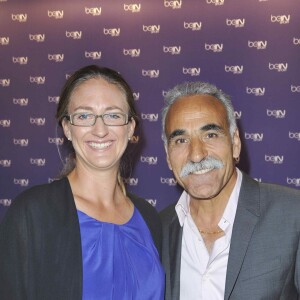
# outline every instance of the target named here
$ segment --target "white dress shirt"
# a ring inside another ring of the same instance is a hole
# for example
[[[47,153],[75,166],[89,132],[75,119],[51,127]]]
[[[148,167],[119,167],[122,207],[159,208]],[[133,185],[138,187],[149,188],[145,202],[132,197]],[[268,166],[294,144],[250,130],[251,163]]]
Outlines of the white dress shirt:
[[[175,208],[179,219],[180,224],[183,228],[181,260],[180,287],[180,300],[224,300],[226,274],[232,230],[235,217],[242,178],[242,174],[237,168],[237,180],[221,219],[218,225],[224,231],[225,235],[216,240],[211,250],[211,253],[208,252],[203,239],[196,226],[190,214],[190,197],[184,190]]]

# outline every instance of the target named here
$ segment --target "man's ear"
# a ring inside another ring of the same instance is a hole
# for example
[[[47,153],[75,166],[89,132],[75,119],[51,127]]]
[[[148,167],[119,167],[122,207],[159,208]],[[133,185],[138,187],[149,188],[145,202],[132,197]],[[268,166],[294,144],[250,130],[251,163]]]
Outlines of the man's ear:
[[[166,158],[169,169],[172,170],[172,168],[169,157],[168,151],[168,147],[166,143],[165,142],[164,147],[166,154]]]
[[[239,132],[238,128],[236,128],[234,133],[233,136],[232,146],[233,152],[233,157],[235,160],[239,160],[241,149],[241,141],[239,136]]]

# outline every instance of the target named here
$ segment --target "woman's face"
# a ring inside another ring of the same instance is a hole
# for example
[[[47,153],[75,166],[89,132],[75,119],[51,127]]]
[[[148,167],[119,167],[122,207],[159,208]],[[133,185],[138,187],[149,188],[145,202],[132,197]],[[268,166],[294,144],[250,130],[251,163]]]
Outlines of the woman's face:
[[[135,123],[134,119],[129,119],[129,123],[122,126],[111,126],[105,125],[101,117],[96,119],[96,123],[92,126],[88,127],[75,126],[65,119],[62,124],[66,137],[72,141],[76,156],[76,167],[83,167],[88,169],[103,170],[108,170],[113,168],[118,169],[121,158],[127,146],[129,137],[130,139],[134,133]],[[70,99],[68,110],[69,115],[76,113],[90,113],[100,115],[110,113],[123,113],[128,114],[129,108],[126,99],[126,95],[115,85],[109,83],[101,78],[93,78],[84,82],[74,89]]]

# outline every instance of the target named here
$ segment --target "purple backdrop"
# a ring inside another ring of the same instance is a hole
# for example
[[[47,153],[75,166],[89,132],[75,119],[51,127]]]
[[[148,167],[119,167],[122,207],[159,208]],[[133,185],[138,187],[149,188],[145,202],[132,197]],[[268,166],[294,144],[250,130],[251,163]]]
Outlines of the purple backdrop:
[[[132,156],[135,161],[131,175],[125,179],[131,191],[145,198],[160,210],[178,198],[180,190],[167,166],[161,138],[161,120],[160,113],[165,92],[177,83],[197,80],[208,81],[217,85],[232,96],[243,142],[243,154],[239,167],[258,180],[277,183],[300,189],[300,165],[299,161],[300,139],[300,0],[250,0],[241,2],[237,0],[146,0],[136,1],[104,0],[68,1],[0,0],[0,137],[0,220],[17,194],[28,187],[53,180],[63,165],[60,156],[65,156],[64,144],[65,140],[56,124],[54,117],[60,90],[67,77],[75,70],[87,64],[99,64],[119,70],[132,86],[140,115],[142,127],[131,142],[141,149]]]

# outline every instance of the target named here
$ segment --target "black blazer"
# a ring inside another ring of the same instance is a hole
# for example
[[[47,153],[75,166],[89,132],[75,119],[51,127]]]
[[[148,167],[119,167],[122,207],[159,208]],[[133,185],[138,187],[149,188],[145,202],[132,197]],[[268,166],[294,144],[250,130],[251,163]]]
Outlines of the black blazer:
[[[80,227],[73,195],[67,177],[49,184],[41,185],[27,190],[16,198],[7,212],[0,228],[0,299],[5,300],[48,300],[82,300],[82,260]],[[161,224],[156,210],[146,201],[133,195],[128,196],[142,215],[149,228],[158,251],[161,256]]]
[[[266,299],[295,300],[300,299],[300,191],[277,185],[259,183],[243,173],[242,182],[232,234],[226,277],[225,293],[224,300],[251,300]],[[175,203],[161,212],[163,231],[163,251],[162,258],[166,273],[166,300],[179,300],[180,294],[180,276],[182,232],[175,209]]]

